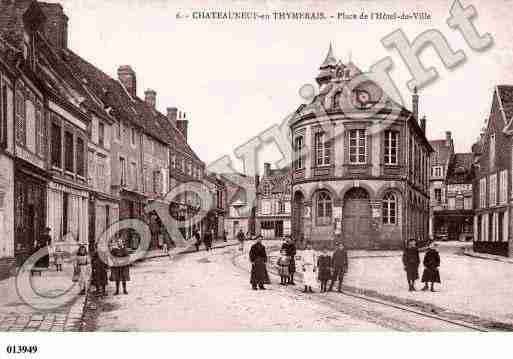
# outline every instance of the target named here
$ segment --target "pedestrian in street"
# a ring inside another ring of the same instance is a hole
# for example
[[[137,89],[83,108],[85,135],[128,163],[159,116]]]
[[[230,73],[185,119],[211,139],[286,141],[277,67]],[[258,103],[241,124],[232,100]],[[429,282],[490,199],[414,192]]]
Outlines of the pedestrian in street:
[[[225,229],[223,232],[223,241],[226,242],[227,242],[227,237],[228,233]]]
[[[124,295],[128,294],[126,286],[126,282],[130,281],[129,265],[128,261],[129,257],[129,254],[124,242],[121,240],[116,243],[114,247],[111,251],[113,257],[115,257],[115,260],[111,268],[111,276],[110,280],[116,283],[116,290],[115,295],[119,295],[120,283],[122,284]]]
[[[54,263],[56,267],[56,271],[58,272],[62,271],[62,266],[64,258],[64,252],[61,244],[59,243],[58,242],[55,246],[54,255]]]
[[[75,263],[76,272],[78,273],[78,279],[79,287],[81,290],[79,294],[81,295],[85,295],[87,291],[90,275],[90,262],[86,247],[85,245],[81,244],[78,249],[76,256]]]
[[[196,251],[199,251],[199,248],[201,244],[201,236],[198,229],[196,227],[193,232],[193,236],[195,240],[195,243]]]
[[[287,254],[289,257],[289,273],[288,284],[295,285],[294,280],[294,275],[296,271],[296,264],[295,260],[296,252],[296,246],[294,242],[290,236],[289,235],[286,239],[285,243],[282,245],[282,249],[285,249]]]
[[[304,288],[304,293],[311,292],[309,293],[314,293],[312,288],[316,283],[317,262],[315,253],[310,242],[308,242],[305,249],[302,253],[302,259],[303,263],[302,265]]]
[[[285,249],[280,250],[280,256],[277,261],[278,271],[281,280],[280,285],[286,285],[288,284],[289,276],[289,272],[290,258],[287,254]]]
[[[52,243],[52,239],[50,235],[51,229],[52,228],[46,227],[45,227],[42,232],[38,240],[38,241],[35,242],[34,246],[36,251],[38,251],[44,248],[46,248],[48,252],[48,253],[43,256],[36,261],[35,267],[40,268],[48,268],[50,263],[49,254],[49,247]]]
[[[109,266],[101,259],[96,247],[93,253],[91,259],[92,275],[92,283],[96,289],[96,295],[101,296],[106,296],[106,288],[108,280],[107,271]]]
[[[244,233],[242,229],[240,229],[237,235],[237,239],[239,242],[239,251],[244,252],[244,245],[245,237]]]
[[[327,292],[327,283],[329,279],[330,279],[332,275],[331,270],[331,258],[328,253],[326,248],[323,248],[321,254],[318,258],[317,262],[318,272],[318,278],[321,284],[321,292]]]
[[[430,290],[434,293],[434,283],[439,283],[441,282],[439,273],[440,259],[439,253],[436,249],[436,244],[431,243],[429,248],[425,254],[423,261],[424,269],[422,277],[422,281],[424,284],[423,291],[428,290],[428,283],[430,283]]]
[[[212,248],[212,231],[208,230],[206,230],[204,235],[203,242],[204,242],[206,251],[210,251]]]
[[[267,256],[265,247],[262,243],[261,238],[257,238],[257,241],[251,246],[249,254],[249,258],[252,265],[251,272],[250,282],[252,286],[253,290],[257,290],[257,287],[262,290],[265,290],[264,284],[268,278],[267,277],[266,265],[267,261]]]
[[[407,279],[409,287],[409,291],[415,291],[415,281],[419,278],[418,269],[420,262],[419,253],[417,248],[415,239],[409,239],[407,246],[403,253],[402,259],[405,272],[406,270]]]
[[[342,243],[337,243],[336,248],[332,256],[331,266],[332,268],[332,276],[330,286],[328,291],[332,291],[335,283],[338,279],[338,293],[342,292],[342,287],[344,276],[348,269],[348,255],[346,249]]]

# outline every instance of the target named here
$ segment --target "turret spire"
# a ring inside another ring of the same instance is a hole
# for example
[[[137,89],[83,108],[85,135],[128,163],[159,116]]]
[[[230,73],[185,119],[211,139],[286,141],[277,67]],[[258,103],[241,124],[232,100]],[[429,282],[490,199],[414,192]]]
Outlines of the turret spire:
[[[333,53],[333,50],[331,42],[330,44],[328,52],[328,53],[323,63],[321,64],[320,69],[326,68],[329,67],[335,67],[337,63],[337,61]]]

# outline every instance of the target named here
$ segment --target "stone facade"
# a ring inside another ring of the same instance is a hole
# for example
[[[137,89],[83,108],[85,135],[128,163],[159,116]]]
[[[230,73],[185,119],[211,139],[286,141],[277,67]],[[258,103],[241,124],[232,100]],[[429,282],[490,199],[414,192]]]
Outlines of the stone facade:
[[[271,169],[270,163],[264,163],[264,173],[257,183],[256,220],[256,233],[267,239],[276,239],[291,235],[291,173],[290,168],[278,169]]]
[[[513,254],[511,230],[511,218],[512,206],[511,199],[513,198],[511,182],[512,175],[513,145],[512,137],[513,131],[513,86],[499,85],[494,89],[490,114],[486,121],[486,125],[479,142],[473,146],[473,152],[475,156],[475,163],[476,175],[473,188],[474,194],[474,247],[476,251],[509,256]]]
[[[406,239],[426,240],[428,236],[429,193],[428,170],[429,157],[432,150],[425,136],[425,119],[418,122],[418,114],[410,112],[392,101],[384,101],[386,95],[378,85],[368,80],[352,90],[348,86],[349,82],[362,73],[353,63],[344,64],[334,59],[331,49],[316,80],[321,88],[310,104],[300,106],[289,124],[293,135],[292,224],[294,238],[332,246],[334,241],[343,241],[349,248],[401,248]],[[372,110],[378,103],[382,103],[380,110]],[[419,99],[414,93],[414,102]]]

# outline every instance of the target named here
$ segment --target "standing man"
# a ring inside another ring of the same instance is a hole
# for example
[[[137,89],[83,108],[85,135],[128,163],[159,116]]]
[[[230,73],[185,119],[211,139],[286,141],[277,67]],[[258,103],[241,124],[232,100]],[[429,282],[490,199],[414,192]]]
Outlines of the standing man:
[[[415,239],[411,239],[408,241],[407,248],[404,250],[402,259],[405,272],[406,270],[407,279],[409,287],[409,291],[415,291],[415,281],[419,278],[418,269],[420,262],[419,253],[417,248]]]
[[[205,232],[203,241],[204,241],[206,251],[207,251],[211,250],[212,246],[212,235],[213,231],[209,230],[206,230]]]
[[[265,247],[261,242],[261,237],[258,237],[256,243],[252,245],[250,250],[249,257],[250,261],[252,265],[250,282],[252,286],[253,290],[257,290],[257,285],[260,290],[265,290],[264,284],[267,278],[266,268],[267,256],[266,252]]]
[[[344,276],[347,271],[348,267],[348,257],[346,249],[342,243],[338,243],[336,249],[333,254],[332,259],[331,265],[333,269],[333,273],[329,289],[329,292],[333,290],[334,283],[338,280],[338,292],[341,292]]]
[[[244,233],[242,229],[240,229],[237,235],[237,238],[239,242],[239,249],[242,253],[244,250],[244,243],[245,237]]]

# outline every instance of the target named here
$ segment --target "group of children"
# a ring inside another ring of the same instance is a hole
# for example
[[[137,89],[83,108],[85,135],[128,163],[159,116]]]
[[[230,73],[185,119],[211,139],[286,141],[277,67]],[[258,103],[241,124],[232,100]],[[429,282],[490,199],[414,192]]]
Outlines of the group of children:
[[[304,292],[314,293],[312,287],[316,281],[320,282],[320,288],[321,292],[331,291],[335,282],[339,281],[338,290],[340,293],[344,275],[347,270],[347,253],[343,246],[340,242],[331,256],[325,247],[318,256],[313,250],[311,244],[307,244],[306,248],[301,255],[302,259],[302,264],[303,280],[305,288]],[[288,256],[286,251],[282,249],[277,262],[278,272],[280,276],[282,285],[286,285],[289,274],[291,257]],[[328,280],[332,281],[328,288]]]

